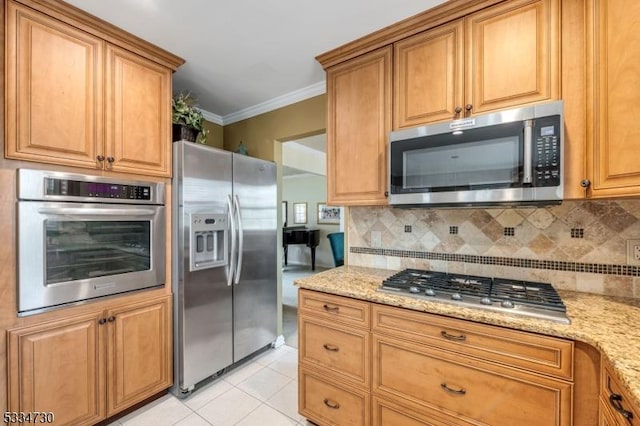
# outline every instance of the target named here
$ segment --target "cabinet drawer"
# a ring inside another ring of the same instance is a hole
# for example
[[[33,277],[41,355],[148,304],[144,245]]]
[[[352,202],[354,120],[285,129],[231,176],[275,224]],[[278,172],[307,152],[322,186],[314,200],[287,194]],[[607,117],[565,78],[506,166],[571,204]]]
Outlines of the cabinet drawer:
[[[365,331],[351,329],[347,327],[342,327],[302,315],[299,321],[299,333],[300,337],[299,348],[299,360],[303,363],[313,364],[335,373],[340,377],[346,380],[353,380],[359,385],[369,387],[370,381],[370,334]]]
[[[385,333],[460,353],[525,369],[542,374],[546,374],[570,380],[573,376],[572,362],[573,358],[573,342],[571,341],[462,320],[398,308],[379,305],[372,305],[373,319],[372,330],[378,333]]]
[[[368,426],[370,422],[370,397],[367,392],[350,387],[342,383],[327,380],[325,376],[300,366],[299,371],[299,413],[318,424],[327,425],[357,425]]]
[[[307,290],[301,289],[299,292],[299,312],[313,314],[332,321],[336,321],[355,326],[366,328],[370,328],[370,312],[369,303],[364,301]]]
[[[372,396],[372,426],[386,426],[390,425],[397,426],[422,426],[426,425],[433,426],[472,425],[476,425],[479,423],[470,423],[459,418],[453,417],[437,411],[424,408],[419,411],[410,409],[398,403],[389,401]]]
[[[635,404],[631,398],[621,386],[613,372],[611,366],[605,362],[602,369],[601,394],[601,403],[608,407],[612,418],[616,420],[616,424],[624,425],[628,426],[633,425],[640,425],[640,409]]]
[[[524,372],[519,370],[462,356],[431,347],[373,334],[373,395],[393,400],[400,400],[419,411],[425,407],[431,410],[438,410],[467,422],[491,425],[521,425],[530,424],[534,418],[536,426],[551,426],[570,425],[572,420],[572,383]]]

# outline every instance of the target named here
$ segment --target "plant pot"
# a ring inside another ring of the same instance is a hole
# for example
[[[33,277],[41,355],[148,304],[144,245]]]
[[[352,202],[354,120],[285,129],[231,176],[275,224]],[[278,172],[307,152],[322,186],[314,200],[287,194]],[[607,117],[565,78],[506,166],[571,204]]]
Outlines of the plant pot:
[[[188,141],[195,142],[199,133],[199,132],[196,128],[185,126],[187,125],[173,123],[172,132],[172,139],[175,143],[175,141],[184,140]]]

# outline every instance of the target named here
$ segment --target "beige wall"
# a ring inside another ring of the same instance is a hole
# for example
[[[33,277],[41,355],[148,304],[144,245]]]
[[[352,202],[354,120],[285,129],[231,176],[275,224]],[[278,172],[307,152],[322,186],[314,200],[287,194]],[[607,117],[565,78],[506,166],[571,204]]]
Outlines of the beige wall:
[[[205,129],[210,130],[205,144],[214,147],[222,149],[223,147],[223,126],[204,120],[203,125]]]
[[[250,156],[272,161],[277,161],[274,157],[274,141],[284,141],[307,136],[324,132],[326,127],[326,95],[323,94],[303,101],[238,122],[224,126],[223,131],[224,149],[235,152],[241,140],[247,148]]]

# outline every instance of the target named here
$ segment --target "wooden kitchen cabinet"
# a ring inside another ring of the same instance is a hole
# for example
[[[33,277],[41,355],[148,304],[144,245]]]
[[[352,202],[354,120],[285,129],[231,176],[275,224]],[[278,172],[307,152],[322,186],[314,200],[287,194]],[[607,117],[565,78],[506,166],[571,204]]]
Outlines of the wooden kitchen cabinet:
[[[587,106],[586,110],[587,130],[587,174],[586,178],[591,182],[586,195],[593,198],[603,197],[640,196],[640,164],[637,160],[640,149],[640,129],[633,122],[640,114],[640,86],[637,81],[640,70],[640,34],[637,30],[637,18],[640,14],[640,3],[630,0],[611,1],[601,0],[589,0],[585,2],[587,29]]]
[[[172,75],[171,70],[123,49],[108,45],[106,50],[107,58],[106,83],[106,125],[105,166],[111,171],[150,175],[171,176],[171,83]]]
[[[394,129],[465,117],[472,113],[480,113],[559,98],[560,94],[559,7],[559,0],[514,0],[492,6],[458,20],[436,27],[394,43]]]
[[[53,322],[8,330],[9,410],[17,412],[53,412],[58,425],[91,425],[127,408],[171,386],[171,296],[164,296],[143,302],[118,307],[109,310]]]
[[[300,289],[299,293],[300,307],[298,319],[299,341],[298,360],[299,412],[307,418],[319,424],[342,425],[370,425],[370,411],[371,355],[369,314],[370,308],[369,303],[343,297]]]
[[[104,42],[100,39],[25,6],[9,1],[6,10],[6,127],[5,156],[9,158],[89,168],[97,168],[96,158],[104,144],[103,129],[103,92]]]
[[[378,205],[387,203],[385,194],[387,186],[387,144],[388,134],[391,128],[391,47],[387,46],[327,69],[327,98],[328,102],[327,123],[327,203],[334,205]]]
[[[622,387],[617,377],[613,372],[612,366],[607,362],[602,362],[602,371],[600,397],[600,426],[610,425],[615,426],[635,426],[640,425],[640,408]]]
[[[6,130],[5,154],[7,158],[101,170],[167,177],[171,175],[171,72],[184,61],[74,9],[64,4],[43,3],[38,0],[10,1],[6,11]]]

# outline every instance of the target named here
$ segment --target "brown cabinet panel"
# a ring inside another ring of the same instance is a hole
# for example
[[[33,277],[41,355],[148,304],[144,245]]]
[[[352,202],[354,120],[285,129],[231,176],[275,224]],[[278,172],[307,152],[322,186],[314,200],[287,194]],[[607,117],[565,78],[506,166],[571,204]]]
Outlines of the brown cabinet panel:
[[[100,317],[97,313],[61,321],[54,324],[46,324],[8,331],[9,410],[17,412],[52,412],[55,417],[55,425],[86,425],[93,424],[105,418],[105,383],[103,326],[98,323]]]
[[[573,376],[573,367],[574,343],[567,340],[482,324],[431,314],[401,310],[396,308],[378,305],[372,305],[373,319],[372,328],[374,332],[398,336],[418,342],[491,361],[526,369],[535,373],[552,375],[561,378],[571,380]]]
[[[640,164],[637,159],[640,148],[640,129],[629,121],[640,115],[640,87],[637,82],[640,71],[640,34],[637,30],[637,18],[640,14],[640,3],[632,0],[609,1],[603,0],[590,0],[586,2],[587,12],[587,64],[589,80],[588,84],[587,115],[587,169],[592,185],[589,192],[590,197],[631,196],[640,195]]]
[[[111,415],[171,386],[172,382],[170,308],[170,307],[170,297],[126,307],[108,312],[108,361],[109,393],[108,404],[108,414]]]
[[[481,424],[498,425],[530,424],[532,418],[536,419],[536,425],[568,426],[572,424],[572,383],[531,374],[429,347],[374,334],[373,339],[373,394],[383,397],[400,399],[417,408],[424,406],[431,409],[437,409],[468,422],[476,421]],[[398,368],[398,366],[411,366],[411,374]]]
[[[329,381],[323,374],[315,372],[309,368],[299,367],[299,410],[302,415],[319,424],[326,425],[335,425],[366,426],[370,425],[370,397],[368,392],[352,388],[337,381]]]
[[[6,94],[6,129],[5,154],[7,158],[91,168],[101,167],[96,158],[103,143],[103,82],[103,42],[99,39],[24,6],[8,1],[7,6],[6,75],[7,79]]]
[[[601,410],[603,405],[608,409],[608,419],[606,413],[603,419],[614,425],[635,426],[640,425],[640,408],[622,387],[617,378],[613,373],[613,369],[608,362],[602,362],[602,368],[601,389],[600,393],[601,403]],[[601,424],[603,420],[602,411],[601,413]]]
[[[464,24],[462,20],[458,20],[394,43],[394,101],[393,120],[395,129],[442,120],[452,119],[460,115],[456,113],[456,108],[463,109]]]
[[[312,315],[328,320],[368,329],[370,325],[370,307],[368,302],[360,301],[354,299],[301,289],[299,291],[299,309],[301,313]]]
[[[301,362],[318,366],[329,371],[333,372],[344,380],[350,380],[361,386],[369,387],[370,381],[370,336],[368,331],[355,330],[339,326],[310,317],[301,314],[299,322],[300,337],[299,342],[299,358]]]
[[[497,5],[466,17],[467,56],[465,89],[467,96],[467,103],[472,105],[474,114],[533,102],[537,102],[560,98],[559,4],[558,0],[514,0]]]
[[[113,162],[105,161],[107,168],[114,171],[163,176],[170,176],[171,158],[171,71],[144,58],[114,46],[107,46],[106,97],[106,158],[113,157]]]
[[[391,128],[391,46],[382,48],[327,69],[327,91],[328,105],[327,128],[327,182],[328,188],[327,195],[328,203],[335,205],[365,205],[386,204],[387,171],[386,156],[388,134]]]

